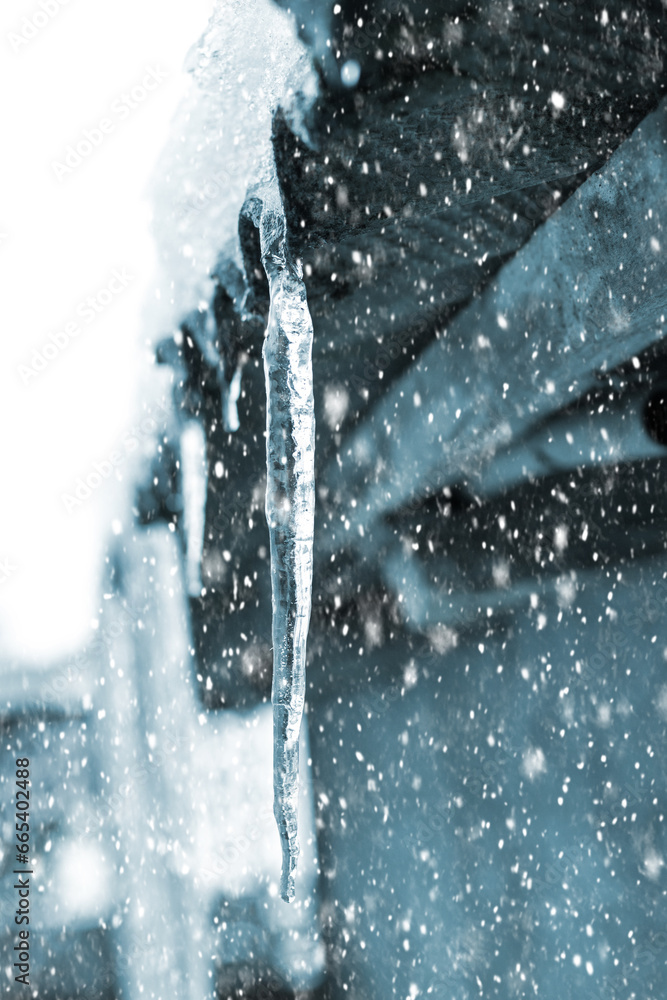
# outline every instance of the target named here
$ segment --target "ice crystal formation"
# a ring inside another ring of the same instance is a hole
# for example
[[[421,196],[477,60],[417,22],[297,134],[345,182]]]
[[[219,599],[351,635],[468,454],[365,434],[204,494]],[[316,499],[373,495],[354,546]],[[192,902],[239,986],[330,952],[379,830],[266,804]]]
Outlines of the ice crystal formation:
[[[299,851],[297,833],[299,758],[299,737],[305,697],[306,645],[311,606],[314,512],[314,416],[311,355],[313,330],[300,265],[292,258],[287,244],[285,220],[274,174],[264,198],[259,222],[262,260],[269,281],[270,309],[263,351],[267,401],[267,469],[266,516],[269,528],[272,588],[273,636],[274,812],[281,838],[282,854],[281,895],[287,902],[294,897],[294,879]]]

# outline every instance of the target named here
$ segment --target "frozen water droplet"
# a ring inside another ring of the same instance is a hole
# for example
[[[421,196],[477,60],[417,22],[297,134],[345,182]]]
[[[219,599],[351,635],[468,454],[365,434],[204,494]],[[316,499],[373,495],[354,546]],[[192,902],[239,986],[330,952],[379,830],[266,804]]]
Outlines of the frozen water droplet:
[[[341,81],[343,85],[349,88],[355,88],[359,81],[361,73],[361,67],[359,63],[356,59],[348,59],[343,65],[341,69]]]

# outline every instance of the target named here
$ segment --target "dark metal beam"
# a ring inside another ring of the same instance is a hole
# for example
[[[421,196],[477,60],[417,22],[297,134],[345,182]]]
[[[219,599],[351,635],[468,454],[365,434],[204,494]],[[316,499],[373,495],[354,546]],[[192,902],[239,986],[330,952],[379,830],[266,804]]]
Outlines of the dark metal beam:
[[[445,332],[391,388],[363,425],[349,437],[328,469],[323,482],[338,509],[339,522],[332,525],[323,544],[326,553],[359,537],[373,522],[425,489],[456,483],[476,465],[481,469],[500,449],[596,385],[596,372],[613,367],[663,337],[667,302],[667,259],[664,230],[667,225],[667,102],[662,102],[598,173],[589,179],[502,270],[481,298],[459,313]]]

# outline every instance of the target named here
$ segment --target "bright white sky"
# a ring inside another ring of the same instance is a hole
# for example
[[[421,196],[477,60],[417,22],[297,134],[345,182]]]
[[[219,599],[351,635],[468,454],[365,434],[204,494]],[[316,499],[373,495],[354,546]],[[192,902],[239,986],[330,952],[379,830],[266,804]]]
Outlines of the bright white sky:
[[[122,445],[124,431],[135,424],[140,412],[138,385],[147,354],[144,341],[156,333],[142,325],[142,313],[156,290],[155,250],[150,233],[148,186],[176,108],[190,80],[182,71],[183,58],[206,26],[213,0],[70,0],[61,8],[56,0],[42,0],[48,9],[58,8],[43,27],[31,29],[24,19],[44,20],[38,0],[3,0],[0,11],[0,133],[2,140],[0,219],[0,289],[3,363],[0,367],[0,467],[2,474],[0,533],[0,664],[10,658],[26,666],[63,655],[88,641],[97,603],[103,547],[113,518],[125,519],[126,490],[109,478],[81,506],[68,513],[61,496]],[[51,165],[105,117],[114,128],[76,169],[59,181]],[[25,385],[18,366],[31,364],[31,352],[71,322],[77,322],[80,334]],[[134,278],[91,323],[76,312],[80,302],[106,288],[113,271],[125,269]],[[139,84],[151,67],[168,75],[135,109],[122,111],[117,101]],[[24,26],[36,36],[15,51],[9,36]]]

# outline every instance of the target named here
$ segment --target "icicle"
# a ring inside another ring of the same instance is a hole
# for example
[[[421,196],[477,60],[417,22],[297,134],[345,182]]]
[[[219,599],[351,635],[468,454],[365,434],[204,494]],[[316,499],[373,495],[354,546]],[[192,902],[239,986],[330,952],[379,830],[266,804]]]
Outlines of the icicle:
[[[235,433],[240,427],[237,404],[241,391],[241,383],[242,371],[240,366],[237,366],[230,381],[228,383],[225,377],[221,377],[222,412],[224,430],[229,433]]]
[[[299,850],[297,832],[299,757],[299,736],[305,697],[306,642],[311,608],[314,510],[314,411],[312,381],[312,328],[300,266],[291,258],[287,245],[285,220],[274,174],[268,192],[263,192],[260,228],[262,259],[269,283],[270,309],[263,351],[267,396],[267,474],[266,513],[270,534],[273,623],[273,639],[274,813],[280,833],[282,850],[281,897],[287,901],[293,899],[295,873]]]
[[[184,325],[194,340],[205,362],[212,368],[217,371],[223,363],[216,345],[217,332],[213,315],[205,303],[201,302],[198,310],[192,313],[186,320]]]
[[[192,597],[200,597],[202,589],[201,566],[203,548],[207,486],[206,441],[203,428],[198,420],[189,420],[184,428],[181,437],[181,462],[186,548],[186,574],[188,594]]]
[[[208,310],[205,303],[200,303],[199,309],[191,314],[183,326],[193,338],[206,364],[215,371],[221,394],[222,406],[221,416],[224,430],[228,433],[236,433],[240,426],[237,405],[241,390],[242,367],[237,363],[232,373],[230,368],[221,355],[216,343],[218,336],[215,320],[212,312]],[[228,277],[234,269],[229,266],[226,270]]]

